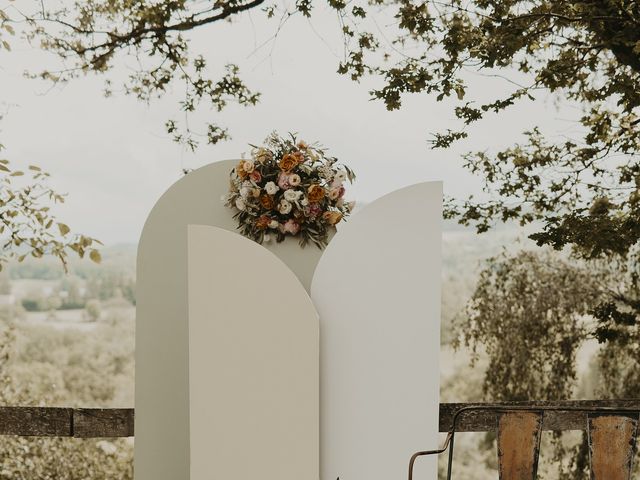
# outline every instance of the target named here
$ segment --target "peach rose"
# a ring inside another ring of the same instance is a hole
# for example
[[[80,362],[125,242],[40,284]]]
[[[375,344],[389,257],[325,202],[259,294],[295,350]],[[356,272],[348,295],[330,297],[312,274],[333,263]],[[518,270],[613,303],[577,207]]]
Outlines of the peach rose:
[[[324,213],[323,213],[322,217],[328,224],[333,225],[334,225],[341,221],[343,217],[342,213],[334,211],[328,211]]]
[[[245,161],[241,160],[237,165],[235,169],[235,171],[239,178],[244,180],[248,175],[248,172],[244,170],[244,165]]]
[[[292,153],[298,164],[303,163],[305,159],[304,160],[304,155],[301,151],[297,151],[293,153]]]
[[[308,200],[311,202],[316,203],[323,199],[325,194],[325,192],[324,188],[319,185],[315,184],[314,184],[309,187],[308,192]]]

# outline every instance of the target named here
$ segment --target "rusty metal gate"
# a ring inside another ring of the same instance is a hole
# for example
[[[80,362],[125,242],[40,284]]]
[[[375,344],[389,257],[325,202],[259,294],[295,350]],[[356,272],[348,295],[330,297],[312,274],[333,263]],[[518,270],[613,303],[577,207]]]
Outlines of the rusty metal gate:
[[[630,480],[638,428],[639,412],[637,408],[621,408],[533,405],[519,407],[515,405],[502,408],[494,405],[476,405],[460,408],[454,413],[444,445],[441,449],[417,452],[410,458],[408,479],[413,480],[413,467],[419,457],[429,455],[437,455],[448,451],[447,480],[452,480],[455,434],[460,419],[466,414],[482,412],[495,415],[495,430],[497,434],[499,480],[532,480],[536,478],[541,436],[546,415],[558,417],[559,412],[570,414],[583,414],[585,423],[584,428],[588,436],[590,471],[592,480]]]

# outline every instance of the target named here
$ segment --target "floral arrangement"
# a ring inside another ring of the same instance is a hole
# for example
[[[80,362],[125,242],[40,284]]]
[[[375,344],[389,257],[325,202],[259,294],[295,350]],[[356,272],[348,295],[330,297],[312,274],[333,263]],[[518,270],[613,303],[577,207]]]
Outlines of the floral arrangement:
[[[251,145],[251,159],[242,159],[230,174],[230,192],[222,198],[225,204],[236,211],[234,217],[238,222],[238,228],[242,234],[260,243],[275,240],[280,243],[288,236],[299,236],[301,247],[311,242],[320,248],[327,246],[329,231],[352,211],[355,202],[345,202],[344,197],[346,181],[353,182],[355,175],[348,167],[338,164],[336,158],[327,156],[326,151],[317,145],[310,145],[297,139],[292,133],[289,138],[283,138],[273,132],[265,141],[265,146]]]

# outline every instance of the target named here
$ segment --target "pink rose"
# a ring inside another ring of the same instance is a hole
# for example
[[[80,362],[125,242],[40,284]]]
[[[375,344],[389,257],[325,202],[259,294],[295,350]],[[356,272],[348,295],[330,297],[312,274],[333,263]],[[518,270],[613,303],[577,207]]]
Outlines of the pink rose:
[[[249,175],[250,177],[250,179],[256,183],[260,182],[262,179],[261,173],[257,170],[255,170]]]
[[[328,196],[330,200],[335,200],[339,198],[340,193],[340,189],[338,188],[334,188],[329,191]]]
[[[307,209],[309,217],[313,218],[317,217],[321,212],[322,214],[322,209],[319,204],[315,203],[311,203]]]
[[[286,190],[290,188],[291,188],[291,186],[289,182],[289,174],[285,173],[286,172],[281,172],[278,177],[277,182],[278,185],[281,189]]]
[[[288,233],[292,235],[296,235],[299,231],[300,230],[300,226],[295,220],[291,219],[289,219],[282,225],[282,229],[283,233]]]

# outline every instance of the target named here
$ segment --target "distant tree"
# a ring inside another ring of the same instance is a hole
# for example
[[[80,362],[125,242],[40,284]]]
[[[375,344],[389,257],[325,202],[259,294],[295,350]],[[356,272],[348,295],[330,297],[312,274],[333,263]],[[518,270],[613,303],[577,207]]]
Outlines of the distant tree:
[[[11,294],[11,284],[9,276],[6,272],[0,272],[0,295],[6,295]]]
[[[576,354],[587,339],[593,338],[599,323],[595,317],[595,311],[610,294],[609,289],[615,283],[606,267],[568,261],[556,254],[524,251],[513,255],[503,254],[488,260],[461,322],[457,326],[457,346],[464,344],[474,352],[472,363],[476,360],[478,351],[486,352],[489,363],[484,375],[483,389],[486,400],[563,400],[575,398],[577,377]],[[639,344],[640,336],[636,330],[635,335],[616,336],[600,349],[597,359],[595,381],[599,398],[630,398],[638,396]],[[588,479],[588,445],[585,437],[580,444],[570,447],[562,441],[562,435],[556,434],[550,444],[560,479]]]
[[[59,286],[60,290],[59,294],[62,299],[61,309],[77,309],[84,308],[86,301],[85,297],[82,292],[82,286],[80,280],[75,276],[69,276],[62,279]]]
[[[576,352],[593,330],[587,321],[590,312],[603,293],[603,285],[591,269],[575,265],[550,254],[524,251],[512,256],[504,254],[488,260],[469,303],[463,321],[457,327],[458,338],[457,345],[463,344],[471,348],[475,360],[478,349],[483,349],[490,358],[484,381],[484,394],[488,400],[555,400],[571,398],[576,377]]]
[[[95,299],[87,301],[85,307],[85,311],[91,321],[94,322],[100,319],[101,313],[101,306],[99,301]]]

